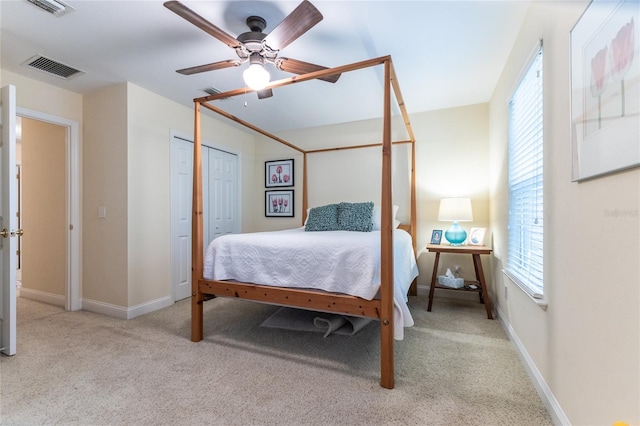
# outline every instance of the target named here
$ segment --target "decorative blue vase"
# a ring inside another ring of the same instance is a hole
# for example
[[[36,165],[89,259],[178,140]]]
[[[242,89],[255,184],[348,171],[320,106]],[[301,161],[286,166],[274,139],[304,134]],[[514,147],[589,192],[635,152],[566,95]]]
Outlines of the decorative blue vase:
[[[459,225],[458,221],[454,221],[451,227],[445,233],[445,237],[448,242],[453,246],[460,246],[466,240],[467,236],[467,232]]]

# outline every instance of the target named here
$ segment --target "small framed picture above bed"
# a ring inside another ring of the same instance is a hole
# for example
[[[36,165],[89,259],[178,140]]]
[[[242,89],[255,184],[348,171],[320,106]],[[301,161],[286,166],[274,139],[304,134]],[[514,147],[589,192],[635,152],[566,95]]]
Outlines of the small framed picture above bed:
[[[294,217],[294,190],[269,190],[265,192],[265,217]]]
[[[287,160],[265,161],[265,187],[269,188],[274,187],[285,187],[294,186],[294,159],[287,159]]]

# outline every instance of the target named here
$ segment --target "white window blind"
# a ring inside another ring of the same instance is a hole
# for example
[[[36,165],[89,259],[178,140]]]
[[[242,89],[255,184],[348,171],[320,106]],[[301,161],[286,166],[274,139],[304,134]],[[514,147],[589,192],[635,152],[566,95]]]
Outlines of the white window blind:
[[[543,120],[543,55],[541,45],[511,98],[509,105],[509,202],[508,235],[509,246],[506,273],[535,298],[542,298],[543,294]]]

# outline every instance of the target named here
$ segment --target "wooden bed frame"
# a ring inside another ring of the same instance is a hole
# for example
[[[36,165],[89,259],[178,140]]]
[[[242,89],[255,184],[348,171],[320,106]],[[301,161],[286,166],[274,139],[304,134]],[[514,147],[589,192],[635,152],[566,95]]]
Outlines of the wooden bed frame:
[[[386,56],[348,65],[310,73],[272,82],[267,88],[273,88],[306,81],[320,77],[353,71],[369,67],[382,65],[384,69],[383,122],[382,143],[306,151],[208,103],[215,100],[244,94],[253,90],[245,88],[195,99],[193,201],[192,242],[192,311],[191,340],[195,342],[203,340],[203,301],[217,296],[238,298],[300,308],[374,318],[380,320],[381,356],[381,386],[390,389],[394,388],[394,350],[393,321],[394,296],[392,200],[391,163],[392,144],[411,143],[411,223],[403,228],[411,233],[415,255],[416,249],[415,151],[415,140],[390,56]],[[303,184],[302,221],[304,222],[308,206],[307,189],[307,155],[313,153],[347,149],[378,146],[382,146],[381,240],[381,284],[380,299],[367,300],[352,296],[297,289],[275,287],[230,281],[207,280],[203,278],[203,213],[200,110],[202,106],[302,153],[303,157]],[[403,119],[410,140],[391,142],[391,101],[392,89]],[[411,285],[410,294],[416,295],[416,280]]]

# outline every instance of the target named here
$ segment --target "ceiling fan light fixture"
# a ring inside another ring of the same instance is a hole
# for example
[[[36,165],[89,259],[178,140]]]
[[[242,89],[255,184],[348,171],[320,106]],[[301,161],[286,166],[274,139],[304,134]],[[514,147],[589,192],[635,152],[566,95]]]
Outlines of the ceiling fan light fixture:
[[[254,90],[261,90],[269,84],[270,79],[270,75],[263,65],[264,60],[258,53],[252,53],[249,59],[250,65],[243,73],[244,80],[248,87]]]

